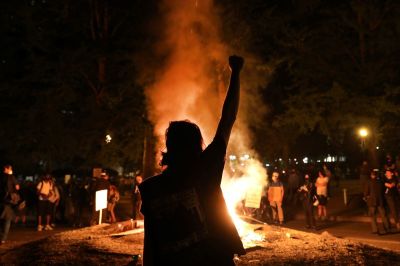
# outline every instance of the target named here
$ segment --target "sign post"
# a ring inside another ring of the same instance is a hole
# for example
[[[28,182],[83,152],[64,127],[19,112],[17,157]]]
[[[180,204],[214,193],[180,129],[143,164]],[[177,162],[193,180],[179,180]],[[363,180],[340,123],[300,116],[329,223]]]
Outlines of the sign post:
[[[100,211],[99,216],[99,224],[101,224],[102,220],[102,209],[107,208],[107,190],[99,190],[101,191],[96,191],[95,202],[95,209],[96,211]]]

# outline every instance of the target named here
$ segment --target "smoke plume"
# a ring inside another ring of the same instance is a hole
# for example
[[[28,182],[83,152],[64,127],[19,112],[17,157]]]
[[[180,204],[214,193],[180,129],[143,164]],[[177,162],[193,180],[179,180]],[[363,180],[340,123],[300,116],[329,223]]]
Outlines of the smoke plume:
[[[234,128],[228,149],[230,153],[249,153],[253,159],[258,157],[251,149],[252,138],[248,128],[249,124],[256,124],[266,111],[257,94],[257,87],[264,83],[266,75],[265,70],[261,79],[256,71],[248,71],[257,64],[256,60],[242,51],[233,51],[227,44],[223,43],[220,37],[219,19],[216,15],[212,0],[193,1],[171,0],[164,0],[160,7],[163,28],[156,49],[162,59],[154,74],[155,78],[151,85],[147,87],[146,92],[149,118],[155,126],[155,135],[159,137],[158,155],[163,148],[164,134],[170,121],[187,119],[200,126],[206,145],[210,143],[214,135],[221,112],[230,73],[228,62],[228,56],[232,53],[237,53],[245,57],[245,68],[241,80],[242,93],[239,113]]]

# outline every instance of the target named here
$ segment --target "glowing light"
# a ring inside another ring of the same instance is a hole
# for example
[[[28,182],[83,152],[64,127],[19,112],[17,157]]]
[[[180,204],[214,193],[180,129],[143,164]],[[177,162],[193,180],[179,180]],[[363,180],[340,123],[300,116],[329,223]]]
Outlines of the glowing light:
[[[367,129],[365,128],[360,128],[358,132],[359,136],[363,138],[367,137],[369,133]]]
[[[108,143],[110,143],[112,139],[111,136],[112,135],[107,134],[105,138],[105,142]]]
[[[237,159],[238,158],[234,155],[230,155],[229,158],[232,162],[233,161]]]
[[[306,164],[307,164],[309,160],[308,157],[304,157],[306,158],[303,158],[303,163]]]
[[[244,155],[240,157],[241,162],[242,161],[245,161],[250,159],[250,155],[246,154],[244,154]]]
[[[381,148],[378,146],[375,148],[378,150]]]

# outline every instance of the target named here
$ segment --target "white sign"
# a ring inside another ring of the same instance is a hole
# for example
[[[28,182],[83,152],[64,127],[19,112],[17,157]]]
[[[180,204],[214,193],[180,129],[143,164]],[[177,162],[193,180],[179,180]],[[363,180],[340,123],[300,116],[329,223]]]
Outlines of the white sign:
[[[252,187],[246,192],[245,203],[245,207],[254,208],[260,208],[260,203],[262,195],[262,187]]]
[[[101,191],[96,191],[95,202],[95,210],[98,211],[107,208],[107,190],[99,190]]]

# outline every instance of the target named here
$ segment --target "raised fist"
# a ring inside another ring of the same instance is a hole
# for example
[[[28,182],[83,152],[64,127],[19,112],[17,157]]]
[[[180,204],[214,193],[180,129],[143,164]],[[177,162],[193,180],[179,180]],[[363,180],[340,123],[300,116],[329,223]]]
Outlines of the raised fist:
[[[229,57],[229,65],[232,71],[240,71],[242,68],[244,63],[244,59],[242,57],[234,55],[233,55]]]

